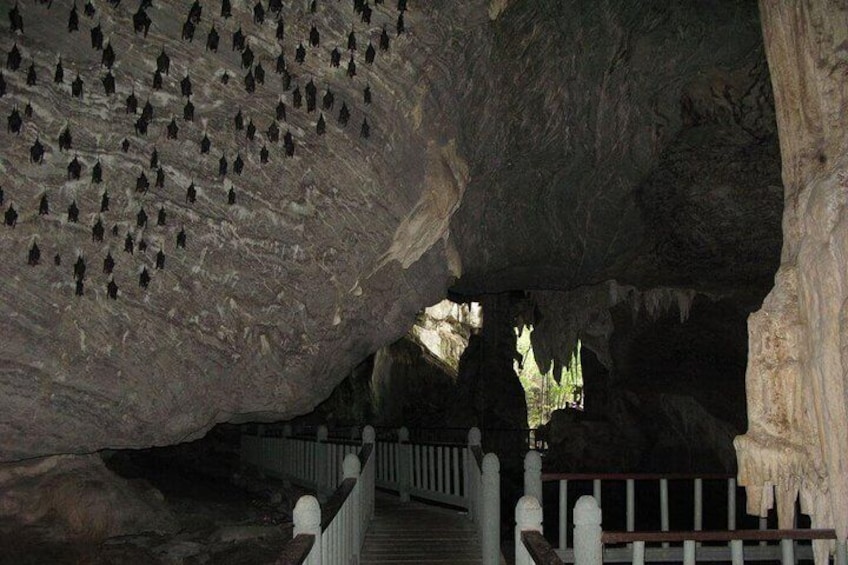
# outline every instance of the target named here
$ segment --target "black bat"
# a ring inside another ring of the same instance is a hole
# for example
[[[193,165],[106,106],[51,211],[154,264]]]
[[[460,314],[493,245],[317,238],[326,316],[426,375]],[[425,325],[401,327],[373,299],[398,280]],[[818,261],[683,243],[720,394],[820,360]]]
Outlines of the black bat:
[[[185,105],[183,111],[183,117],[184,121],[193,121],[194,117],[194,112],[195,108],[192,102],[188,100]]]
[[[196,195],[197,195],[195,186],[193,182],[188,186],[186,193],[186,203],[195,203],[196,199]]]
[[[115,265],[115,261],[110,252],[107,252],[107,256],[104,258],[103,265],[103,274],[111,274],[113,271]]]
[[[269,158],[269,152],[266,146],[264,144],[262,148],[260,151],[260,161],[262,164],[266,164],[268,162]]]
[[[243,171],[244,167],[244,162],[241,157],[239,152],[233,164],[233,170],[237,175],[241,175]]]
[[[194,24],[198,24],[200,22],[202,13],[202,7],[198,1],[199,0],[195,0],[190,8],[188,16],[188,20]]]
[[[124,138],[123,142],[122,140],[121,148],[124,153],[128,152],[128,151],[130,147],[130,143],[128,139]]]
[[[244,79],[244,84],[246,92],[251,93],[255,92],[256,85],[256,81],[252,71],[249,70]]]
[[[186,97],[190,97],[192,94],[192,86],[191,79],[187,73],[180,83],[181,91],[182,96]]]
[[[313,25],[310,30],[309,37],[309,42],[312,47],[317,47],[320,43],[320,34],[315,25]]]
[[[6,82],[4,77],[2,73],[0,73],[0,97],[3,97],[6,93]]]
[[[26,82],[27,86],[35,86],[37,82],[37,75],[35,70],[34,63],[30,63],[32,64],[28,68]]]
[[[167,215],[165,210],[164,207],[160,207],[160,208],[157,215],[157,226],[164,226],[166,225],[166,221]]]
[[[30,148],[30,162],[37,163],[42,163],[45,150],[38,137]]]
[[[133,91],[126,99],[126,110],[125,110],[127,114],[135,114],[137,110],[138,106],[138,101]]]
[[[206,154],[210,152],[211,146],[211,141],[206,133],[201,141],[200,146],[201,154]]]
[[[142,171],[136,180],[136,185],[135,190],[138,192],[146,193],[149,188],[149,181],[144,172]]]
[[[305,88],[306,98],[307,112],[313,112],[316,108],[317,89],[312,79],[306,84]]]
[[[73,82],[72,81],[71,88],[72,96],[79,98],[83,97],[84,82],[78,74]]]
[[[207,36],[206,47],[207,51],[217,52],[220,39],[220,37],[214,25],[214,23]]]
[[[269,3],[268,10],[274,13],[280,13],[282,9],[282,0],[269,0]]]
[[[321,113],[317,122],[316,127],[316,133],[320,136],[325,134],[326,130],[326,124],[322,113]]]
[[[155,262],[155,266],[157,270],[164,270],[165,262],[165,255],[162,249],[160,249],[156,256]]]
[[[86,271],[86,263],[82,255],[80,254],[77,259],[73,267],[74,279],[79,281],[84,280]]]
[[[367,64],[373,64],[375,58],[376,52],[375,48],[370,41],[368,47],[366,50],[366,55],[365,60]]]
[[[156,149],[155,145],[151,153],[150,160],[149,168],[154,169],[158,167],[159,163],[159,156],[157,148]]]
[[[284,137],[284,142],[285,152],[287,157],[293,157],[295,150],[295,144],[291,134],[288,130]]]
[[[300,64],[303,64],[305,61],[306,51],[302,43],[299,43],[295,53],[295,61]]]
[[[153,112],[154,110],[152,105],[148,99],[142,109],[141,118],[150,122],[153,118]]]
[[[155,182],[155,187],[160,188],[164,188],[165,176],[164,171],[160,166],[157,170],[157,174]]]
[[[357,44],[356,37],[354,31],[351,31],[348,37],[348,50],[352,51],[357,49]]]
[[[60,57],[55,68],[54,75],[54,83],[61,84],[64,78],[64,70],[61,59]]]
[[[170,64],[170,58],[166,52],[163,47],[160,53],[157,57],[156,61],[157,69],[160,73],[169,74]]]
[[[302,97],[298,86],[295,87],[292,93],[292,103],[295,108],[300,108],[302,105]]]
[[[334,48],[331,53],[330,62],[331,67],[338,68],[340,65],[341,54],[338,48]]]
[[[141,272],[139,276],[139,286],[142,288],[147,289],[151,280],[150,275],[146,267],[143,267]]]
[[[265,11],[259,0],[255,5],[253,9],[254,23],[260,25],[264,23],[265,17]]]
[[[347,125],[349,121],[350,117],[350,113],[346,105],[343,101],[340,111],[338,120],[343,127]]]
[[[24,110],[24,114],[26,118],[31,118],[33,114],[33,109],[30,103],[28,102]]]
[[[83,296],[84,294],[84,282],[81,278],[75,282],[75,295],[78,296]]]
[[[363,8],[361,15],[361,21],[369,25],[371,21],[372,11],[369,5],[366,3]]]
[[[219,161],[219,169],[218,174],[222,177],[226,176],[228,168],[228,163],[224,154],[223,153]]]
[[[98,242],[102,242],[104,237],[105,229],[103,225],[102,220],[98,218],[97,222],[93,225],[92,230],[92,241]]]
[[[146,39],[150,26],[152,22],[143,7],[140,7],[138,11],[133,16],[133,25],[134,33],[143,33],[143,35]]]
[[[49,215],[49,202],[46,194],[47,193],[43,194],[39,204],[38,213],[40,215]]]
[[[382,29],[382,32],[380,36],[380,40],[379,45],[381,50],[389,50],[390,44],[390,38],[387,32],[385,24]]]
[[[7,118],[7,130],[12,133],[19,134],[22,127],[23,121],[17,109],[15,107]]]
[[[40,262],[41,252],[36,242],[34,242],[29,250],[27,263],[31,266],[37,266]]]
[[[166,128],[166,139],[172,139],[176,140],[178,137],[179,128],[174,117],[171,121]]]
[[[182,29],[181,38],[190,42],[194,42],[193,41],[194,34],[196,30],[196,26],[194,22],[189,18],[183,25]]]
[[[252,119],[250,119],[247,126],[246,131],[246,137],[249,141],[253,141],[255,136],[256,130],[256,128],[252,121]]]
[[[7,55],[6,66],[8,70],[14,71],[18,70],[22,61],[22,57],[20,51],[15,43],[12,48]]]
[[[91,18],[96,14],[96,10],[95,8],[92,4],[90,0],[88,0],[85,5],[84,8],[84,13],[87,17]]]
[[[254,54],[248,43],[247,43],[242,51],[241,62],[242,60],[242,68],[246,69],[250,67],[254,60]]]
[[[356,66],[353,55],[351,55],[349,61],[347,68],[347,75],[352,78],[356,75]]]
[[[57,253],[54,257],[54,265],[56,266],[60,266],[61,264],[61,258],[60,254]]]
[[[282,51],[281,51],[276,60],[275,70],[277,74],[281,74],[285,72],[287,67],[284,55]]]
[[[12,228],[16,227],[18,216],[17,212],[12,204],[10,204],[4,215],[4,224]]]
[[[137,134],[142,135],[146,135],[147,133],[149,122],[143,115],[136,120],[135,125],[135,130]],[[127,149],[130,143],[126,140]]]
[[[67,222],[77,223],[79,216],[79,210],[76,204],[75,199],[69,206],[67,210]]]
[[[268,128],[267,133],[268,140],[273,143],[279,142],[279,135],[280,131],[278,126],[273,121]]]
[[[285,31],[285,26],[284,22],[282,18],[278,18],[277,23],[275,34],[276,40],[281,43],[284,39]]]
[[[240,108],[234,118],[234,126],[236,131],[241,131],[244,127],[243,114]]]
[[[181,228],[181,231],[177,234],[176,241],[176,248],[186,248],[186,243],[187,237],[184,228]]]
[[[115,79],[110,69],[104,77],[103,76],[102,82],[104,89],[105,94],[108,96],[114,95],[116,91]]]
[[[360,133],[360,137],[365,138],[367,138],[366,139],[370,137],[370,127],[367,121],[367,118],[364,118],[361,128]]]
[[[148,217],[143,207],[142,207],[137,214],[136,218],[137,222],[137,228],[145,228],[147,225]]]
[[[367,85],[364,90],[363,92],[363,96],[364,104],[369,105],[372,103],[372,95],[371,93],[370,86]]]
[[[232,186],[228,192],[227,198],[229,206],[230,205],[234,205],[236,201],[236,194],[233,187]]]
[[[101,58],[101,65],[107,68],[111,69],[114,64],[116,55],[112,46],[111,47],[111,42],[108,42],[103,50]]]
[[[403,33],[405,32],[405,23],[403,13],[401,13],[398,17],[396,27],[398,37],[399,36]]]
[[[265,78],[265,73],[264,69],[261,64],[261,62],[256,64],[253,70],[254,77],[256,81],[256,83],[261,85],[264,84]]]
[[[101,213],[105,212],[109,210],[110,198],[108,192],[104,190],[101,197],[101,202],[100,211]]]
[[[60,151],[69,150],[72,146],[72,136],[68,125],[59,136],[58,140],[59,146]]]
[[[241,27],[239,27],[236,32],[233,33],[232,38],[232,49],[240,51],[244,50],[245,46],[245,37],[242,31]]]
[[[67,28],[69,33],[70,32],[78,31],[79,25],[79,20],[78,13],[76,8],[76,4],[74,4],[71,9],[69,16]]]
[[[286,112],[286,107],[283,101],[279,100],[275,110],[276,112],[276,120],[280,120],[287,121]]]
[[[152,88],[155,90],[161,90],[163,87],[163,77],[161,72],[157,68],[154,72],[152,82]]]
[[[397,7],[398,11],[403,12],[407,10],[407,0],[398,0]]]
[[[332,110],[334,104],[335,98],[333,92],[328,88],[323,97],[322,104],[324,110]]]
[[[94,184],[98,184],[102,183],[102,166],[99,159],[95,164],[92,169],[91,182]]]
[[[232,11],[231,4],[230,0],[222,0],[220,16],[225,19],[229,19],[232,15]]]
[[[69,180],[77,180],[80,178],[82,166],[76,155],[72,160],[67,167],[67,176]]]
[[[284,91],[288,91],[291,87],[292,77],[288,71],[284,69],[281,74],[282,87]]]
[[[108,298],[113,300],[117,300],[117,297],[119,289],[113,278],[112,278],[107,285],[107,294]]]
[[[97,50],[101,50],[103,46],[103,42],[104,36],[100,24],[91,29],[90,32],[91,45],[93,49]]]
[[[23,19],[19,10],[17,2],[16,2],[14,7],[10,11],[9,9],[8,15],[10,23],[10,31],[13,33],[17,31],[24,33]]]

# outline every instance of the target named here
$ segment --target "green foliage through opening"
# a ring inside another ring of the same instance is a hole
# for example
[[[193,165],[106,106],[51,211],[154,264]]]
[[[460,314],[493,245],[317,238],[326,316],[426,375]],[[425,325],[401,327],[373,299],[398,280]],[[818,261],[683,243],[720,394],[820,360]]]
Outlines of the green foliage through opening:
[[[535,428],[549,421],[553,411],[567,407],[582,409],[583,403],[583,383],[580,359],[581,344],[579,342],[567,368],[563,369],[558,385],[554,377],[552,368],[546,374],[542,374],[535,361],[530,338],[533,329],[529,325],[516,329],[518,358],[513,365],[525,392],[529,428]]]

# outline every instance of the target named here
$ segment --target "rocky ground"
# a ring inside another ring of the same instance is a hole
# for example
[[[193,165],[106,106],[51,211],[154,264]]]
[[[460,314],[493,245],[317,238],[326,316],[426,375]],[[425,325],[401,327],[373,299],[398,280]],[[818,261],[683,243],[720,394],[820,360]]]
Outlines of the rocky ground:
[[[136,533],[99,539],[86,539],[84,535],[69,542],[69,536],[60,534],[64,528],[50,515],[28,526],[10,518],[0,520],[0,565],[84,564],[99,565],[113,564],[256,565],[274,563],[282,547],[291,537],[291,509],[302,492],[275,479],[262,478],[251,472],[223,474],[219,472],[205,473],[177,464],[178,459],[167,453],[141,456],[139,452],[119,452],[108,457],[107,467],[133,483],[145,482],[159,493],[169,519],[166,531]]]

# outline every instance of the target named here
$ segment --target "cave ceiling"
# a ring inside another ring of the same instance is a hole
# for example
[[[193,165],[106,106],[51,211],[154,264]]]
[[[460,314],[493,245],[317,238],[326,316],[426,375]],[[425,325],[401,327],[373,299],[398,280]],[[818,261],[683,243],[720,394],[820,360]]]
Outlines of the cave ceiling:
[[[776,127],[756,5],[741,1],[690,3],[543,1],[315,1],[55,0],[3,4],[2,55],[0,158],[3,224],[0,228],[0,311],[4,328],[0,348],[0,460],[170,443],[197,437],[218,422],[292,417],[312,409],[363,358],[406,332],[420,308],[438,301],[450,289],[467,295],[519,289],[566,290],[611,279],[642,287],[678,286],[716,294],[762,298],[779,259],[781,198]]]

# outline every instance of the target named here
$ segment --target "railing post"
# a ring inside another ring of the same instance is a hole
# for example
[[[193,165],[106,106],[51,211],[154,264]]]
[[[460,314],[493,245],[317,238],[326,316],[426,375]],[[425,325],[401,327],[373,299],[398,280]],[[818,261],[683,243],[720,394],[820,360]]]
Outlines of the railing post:
[[[291,448],[290,438],[292,434],[292,425],[287,423],[283,426],[282,435],[283,440],[282,443],[283,447],[282,452],[283,483],[285,488],[291,488],[290,476],[293,469],[292,464],[292,460],[295,456],[294,452]]]
[[[293,537],[302,534],[307,534],[315,536],[315,541],[307,559],[306,564],[311,565],[322,565],[321,520],[321,512],[320,505],[317,499],[311,495],[301,496],[297,502],[293,511]]]
[[[405,427],[401,427],[398,431],[397,467],[399,487],[399,496],[401,502],[409,502],[410,498],[410,479],[412,471],[411,448],[409,444],[409,430]]]
[[[542,467],[542,462],[541,455],[536,451],[531,450],[526,453],[524,460],[524,495],[535,497],[541,507],[543,503],[543,487],[541,475]]]
[[[350,508],[355,511],[350,513],[351,517],[350,524],[342,524],[342,535],[347,536],[350,532],[350,547],[352,548],[351,563],[358,563],[359,552],[361,548],[362,534],[362,508],[363,502],[367,495],[363,490],[364,484],[360,477],[362,469],[360,461],[356,454],[351,453],[346,455],[343,461],[343,473],[344,479],[352,478],[357,480],[357,484],[354,488],[351,494],[353,500],[350,501]],[[343,518],[344,514],[340,512],[338,517]]]
[[[266,453],[266,446],[263,438],[265,433],[265,426],[262,424],[257,424],[257,456],[256,465],[257,473],[260,479],[265,479]]]
[[[320,500],[325,500],[328,493],[332,492],[333,489],[330,483],[332,474],[329,468],[329,460],[328,453],[329,447],[326,442],[328,438],[328,429],[326,425],[321,425],[317,428],[316,435],[316,491]]]
[[[520,498],[516,506],[515,513],[516,526],[515,527],[515,565],[534,565],[534,561],[530,556],[522,541],[521,537],[522,531],[527,531],[531,530],[543,533],[542,524],[543,515],[542,508],[539,502],[534,496],[526,494]]]
[[[601,510],[593,496],[585,495],[580,497],[575,505],[573,517],[574,525],[574,565],[603,565],[603,549],[601,539]]]
[[[478,427],[473,427],[469,430],[468,437],[468,446],[465,451],[464,480],[466,507],[469,512],[469,518],[476,522],[478,520],[480,509],[475,507],[477,483],[474,480],[476,476],[473,471],[477,466],[474,456],[474,447],[481,448],[481,433]]]
[[[483,522],[482,543],[483,565],[498,565],[500,561],[500,469],[498,457],[493,453],[489,453],[484,456],[482,469],[483,505],[481,518]]]
[[[363,511],[362,518],[362,532],[363,538],[374,512],[376,471],[376,433],[374,428],[370,425],[366,425],[362,431],[362,445],[371,445],[371,453],[362,473],[362,507]]]

